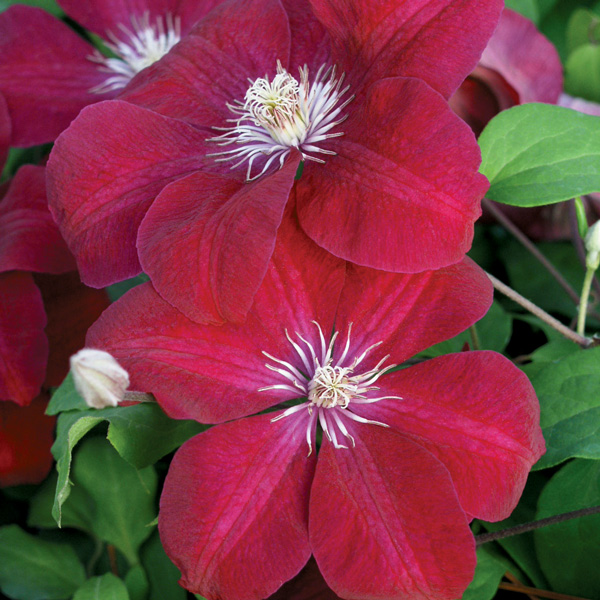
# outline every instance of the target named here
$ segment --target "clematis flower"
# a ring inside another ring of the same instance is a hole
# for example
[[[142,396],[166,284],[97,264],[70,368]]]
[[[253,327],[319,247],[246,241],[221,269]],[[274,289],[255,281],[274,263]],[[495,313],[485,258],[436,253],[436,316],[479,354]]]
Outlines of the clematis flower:
[[[493,295],[485,273],[468,260],[440,270],[410,275],[388,273],[346,263],[316,246],[298,227],[289,209],[279,231],[276,249],[245,324],[197,325],[161,298],[148,283],[135,288],[110,307],[89,331],[87,343],[111,352],[130,373],[132,388],[153,393],[168,415],[220,424],[189,440],[176,453],[167,476],[160,503],[159,528],[164,547],[182,573],[182,586],[211,600],[254,600],[266,598],[299,572],[312,554],[328,586],[343,599],[456,599],[474,576],[475,548],[468,521],[475,516],[491,521],[505,518],[515,506],[530,468],[544,450],[537,399],[524,374],[500,354],[483,351],[448,355],[399,370],[394,369],[416,353],[465,329],[485,313]]]
[[[515,11],[505,8],[502,13],[496,30],[485,49],[477,66],[465,80],[450,100],[451,106],[471,127],[478,136],[489,120],[499,112],[516,105],[531,102],[558,103],[563,87],[562,65],[557,51],[552,43],[536,29],[535,24]]]
[[[377,4],[344,0],[226,0],[205,16],[174,50],[134,79],[118,100],[87,107],[57,141],[48,165],[50,207],[88,285],[101,286],[146,271],[160,295],[197,322],[243,321],[264,276],[288,197],[295,199],[302,228],[317,243],[335,255],[361,265],[397,272],[418,272],[459,262],[469,247],[487,183],[477,172],[480,154],[471,132],[450,110],[446,102],[477,61],[496,24],[503,3],[498,0],[483,3],[472,0],[386,0]],[[300,161],[304,164],[301,178],[294,183]]]
[[[23,6],[12,6],[0,15],[0,92],[5,96],[13,125],[12,146],[29,146],[53,141],[68,125],[84,106],[117,95],[140,72],[168,52],[191,28],[196,21],[213,7],[220,0],[149,0],[134,3],[123,0],[57,0],[70,18],[100,37],[113,56],[107,58],[59,19],[38,8]]]

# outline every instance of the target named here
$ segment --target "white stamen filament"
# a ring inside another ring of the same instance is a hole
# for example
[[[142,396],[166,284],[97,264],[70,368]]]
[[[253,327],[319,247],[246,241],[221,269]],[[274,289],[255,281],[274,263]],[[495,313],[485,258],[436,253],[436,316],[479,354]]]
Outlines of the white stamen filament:
[[[98,70],[111,74],[103,83],[91,89],[90,92],[100,94],[119,89],[124,88],[136,74],[160,59],[181,39],[181,25],[180,18],[167,14],[165,19],[157,17],[155,25],[151,24],[149,13],[145,12],[139,20],[135,15],[131,17],[132,31],[123,24],[119,24],[119,28],[125,37],[125,41],[110,31],[106,33],[111,42],[105,42],[106,47],[115,54],[116,58],[106,57],[96,50],[88,59],[99,64]]]
[[[259,391],[274,390],[285,390],[296,394],[300,391],[307,401],[289,408],[271,420],[276,421],[305,409],[309,412],[310,417],[306,437],[309,447],[309,456],[312,451],[312,437],[318,420],[325,435],[335,448],[348,448],[340,442],[340,436],[346,438],[354,447],[355,441],[344,421],[346,418],[359,423],[389,427],[384,423],[370,420],[355,414],[352,410],[352,404],[367,404],[386,399],[403,399],[398,396],[381,396],[373,397],[372,393],[380,388],[373,385],[381,376],[397,366],[393,364],[383,366],[388,359],[389,355],[380,360],[376,366],[361,374],[353,374],[356,368],[372,350],[379,346],[382,342],[374,344],[368,348],[359,356],[353,359],[349,366],[344,366],[350,349],[350,335],[353,324],[349,324],[346,342],[341,356],[334,362],[334,344],[340,332],[335,331],[327,345],[321,326],[317,322],[313,321],[318,330],[320,351],[316,350],[308,339],[296,332],[296,337],[308,348],[308,353],[285,332],[289,342],[306,370],[306,375],[289,362],[278,359],[263,351],[264,355],[279,366],[265,364],[267,368],[293,383],[293,387],[286,383],[279,383],[261,388]]]
[[[347,115],[338,118],[341,112],[352,100],[354,95],[342,101],[350,86],[342,88],[344,74],[337,78],[335,67],[326,69],[324,64],[319,68],[313,82],[309,83],[307,65],[299,69],[300,81],[291,76],[278,60],[277,73],[271,82],[267,76],[251,81],[243,101],[237,100],[227,106],[236,117],[228,120],[233,126],[212,128],[225,133],[208,140],[222,146],[236,144],[235,149],[211,154],[219,162],[235,161],[231,170],[247,162],[246,180],[251,182],[264,174],[276,160],[281,167],[293,148],[300,151],[303,159],[321,163],[326,162],[313,154],[336,155],[333,151],[321,148],[319,144],[327,139],[342,136],[343,132],[329,133],[331,129],[345,121]],[[254,162],[258,162],[259,172],[252,177]]]

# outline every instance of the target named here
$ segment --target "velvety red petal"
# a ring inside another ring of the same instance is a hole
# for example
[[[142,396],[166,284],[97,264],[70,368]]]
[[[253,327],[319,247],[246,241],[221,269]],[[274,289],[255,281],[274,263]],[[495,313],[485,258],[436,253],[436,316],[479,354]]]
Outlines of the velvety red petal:
[[[85,109],[57,141],[50,157],[47,168],[50,209],[76,259],[83,282],[95,287],[102,287],[135,275],[141,271],[135,245],[139,225],[152,201],[167,184],[198,169],[206,158],[205,135],[186,124],[121,101],[110,101]]]
[[[45,331],[49,341],[49,354],[46,374],[45,387],[59,386],[69,371],[69,357],[84,347],[87,330],[110,304],[106,291],[90,288],[81,283],[78,273],[73,272],[60,275],[35,274],[34,279],[41,292],[48,321]]]
[[[179,118],[207,128],[230,126],[225,120],[233,118],[226,104],[243,99],[249,85],[248,80],[275,74],[278,59],[287,67],[290,50],[290,36],[288,20],[279,0],[226,0],[201,20],[187,36],[160,61],[141,72],[120,96],[129,101],[169,116]]]
[[[292,336],[297,330],[317,348],[318,332],[311,320],[317,320],[326,332],[332,329],[335,309],[345,276],[345,264],[316,246],[305,237],[287,214],[280,228],[276,248],[265,278],[244,324],[219,326],[201,325],[191,321],[165,301],[147,284],[135,288],[110,307],[90,330],[86,345],[110,351],[130,374],[131,388],[154,393],[161,405],[170,416],[214,423],[258,412],[285,400],[298,397],[300,393],[281,390],[257,391],[267,386],[289,382],[265,367],[268,361],[263,351],[279,359],[298,365],[299,359],[284,335],[287,329]]]
[[[13,401],[22,406],[29,404],[39,393],[44,379],[48,354],[48,341],[44,332],[46,317],[41,295],[31,276],[27,273],[14,272],[0,275],[0,399]]]
[[[368,348],[378,342],[382,343],[366,357],[360,368],[367,371],[386,355],[390,355],[390,363],[400,364],[415,354],[434,344],[453,337],[467,328],[485,315],[493,300],[493,288],[486,274],[468,258],[462,262],[447,268],[414,275],[399,275],[352,265],[348,267],[348,273],[340,301],[336,318],[336,328],[343,331],[342,340],[349,323],[353,323],[349,357],[359,356]],[[336,357],[342,352],[342,344],[337,344]]]
[[[366,73],[366,81],[373,82],[383,77],[400,76],[420,78],[448,98],[474,67],[494,30],[504,3],[499,0],[480,1],[476,0],[378,0],[366,2],[351,0],[310,0],[316,15],[326,27],[334,42],[334,58],[351,80],[356,81]]]
[[[272,423],[270,414],[242,420],[213,428],[186,442],[176,454],[170,466],[160,503],[159,530],[165,550],[182,573],[181,585],[211,600],[258,600],[266,597],[299,572],[311,555],[308,540],[308,499],[315,461],[314,454],[307,458],[306,428],[309,416],[305,415]]]
[[[472,579],[475,565],[475,546],[466,515],[461,508],[447,470],[434,456],[410,440],[392,431],[376,425],[352,424],[352,432],[356,440],[356,448],[335,450],[325,439],[321,448],[310,499],[309,534],[315,558],[328,585],[340,596],[347,599],[416,600],[454,600],[459,597]]]
[[[504,9],[496,30],[480,59],[480,65],[496,72],[518,93],[520,103],[533,102],[556,103],[562,91],[563,77],[561,61],[555,46],[543,35],[539,32],[533,23],[521,15],[509,9]]]
[[[53,434],[55,418],[46,416],[44,412],[47,404],[47,397],[37,397],[28,407],[20,407],[11,402],[0,402],[0,487],[40,483],[46,476],[50,470],[53,458],[50,451],[53,441]]]
[[[321,65],[329,63],[331,59],[331,43],[328,33],[315,16],[310,5],[310,0],[281,0],[289,19],[289,25],[291,33],[291,50],[289,63],[290,73],[297,78],[297,68],[306,65],[313,74]]]
[[[172,16],[176,11],[179,0],[87,0],[83,3],[79,0],[56,0],[68,16],[87,29],[106,39],[109,32],[126,41],[121,28],[124,27],[132,31],[132,18],[139,19],[147,14],[152,24],[156,22],[157,17],[165,18],[169,12]],[[202,0],[196,4],[203,4]]]
[[[488,181],[477,172],[480,162],[480,152],[470,128],[451,111],[445,101],[422,82],[414,79],[395,78],[382,81],[371,87],[364,102],[346,108],[350,117],[340,128],[346,135],[331,142],[328,147],[339,154],[328,159],[326,165],[308,164],[296,187],[300,222],[310,237],[332,253],[355,263],[384,270],[407,273],[439,268],[459,261],[471,246],[474,221],[481,215],[480,201],[488,187]]]
[[[0,171],[4,168],[5,163],[8,156],[11,139],[12,126],[6,101],[0,93]]]
[[[528,474],[532,466],[545,451],[544,442],[539,424],[539,405],[534,391],[526,376],[505,357],[494,352],[466,352],[441,357],[386,375],[379,380],[380,394],[400,396],[403,400],[383,400],[365,407],[358,407],[355,412],[385,423],[406,435],[435,455],[449,470],[463,508],[469,515],[491,521],[507,518],[518,502]]]
[[[149,276],[160,295],[192,319],[201,323],[219,324],[228,321],[243,321],[264,276],[275,245],[276,236],[300,160],[298,152],[279,170],[249,185],[230,178],[198,172],[171,184],[161,192],[149,210],[140,227],[137,244],[143,269]]]
[[[107,97],[88,91],[106,80],[106,74],[98,70],[97,65],[86,58],[93,53],[93,47],[62,22],[41,9],[24,6],[13,6],[0,15],[0,90],[7,102],[12,121],[12,143],[16,146],[29,146],[53,141],[69,124],[84,106]]]
[[[0,271],[19,270],[49,273],[62,273],[76,269],[75,261],[60,233],[49,211],[46,195],[45,168],[31,165],[23,165],[12,180],[5,196],[0,202]]]

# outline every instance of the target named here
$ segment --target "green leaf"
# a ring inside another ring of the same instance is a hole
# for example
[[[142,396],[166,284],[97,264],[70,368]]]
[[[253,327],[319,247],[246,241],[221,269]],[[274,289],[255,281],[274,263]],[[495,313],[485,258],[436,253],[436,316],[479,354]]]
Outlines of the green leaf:
[[[590,43],[577,47],[569,56],[565,65],[565,91],[574,96],[581,97],[594,102],[600,102],[600,46]]]
[[[491,600],[496,594],[500,582],[506,570],[506,566],[500,561],[488,550],[484,547],[477,548],[477,563],[474,578],[473,580],[462,596],[462,600]]]
[[[546,104],[530,103],[504,110],[491,120],[479,138],[482,154],[481,172],[491,181],[487,197],[495,201],[516,206],[536,206],[554,203],[585,194],[600,191],[600,118],[591,116],[570,109]]]
[[[44,541],[24,532],[16,524],[0,528],[0,588],[5,595],[16,600],[49,600],[70,598],[86,579],[84,569],[71,546]]]
[[[58,413],[73,410],[88,410],[90,408],[76,390],[71,372],[69,372],[64,380],[58,388],[54,392],[46,410],[46,414],[51,415],[57,415]]]
[[[123,460],[107,441],[97,437],[91,437],[83,442],[74,459],[73,474],[75,485],[81,486],[94,501],[89,514],[89,526],[96,537],[114,546],[124,554],[131,566],[139,563],[138,550],[142,543],[153,531],[147,525],[155,516],[156,510],[155,506],[157,485],[157,477],[153,467],[147,467],[139,471]]]
[[[488,312],[475,326],[480,345],[480,349],[484,350],[494,350],[498,352],[502,352],[508,343],[511,333],[512,325],[512,318],[503,308],[499,303],[495,301]],[[450,353],[463,351],[462,350],[466,342],[472,347],[472,339],[469,330],[468,330],[451,339],[437,344],[424,351],[420,356],[428,358],[439,356]]]
[[[187,597],[187,593],[178,583],[181,575],[176,566],[170,560],[163,549],[157,530],[142,548],[141,553],[142,563],[147,573],[150,585],[150,600],[185,600]]]
[[[94,577],[85,582],[83,586],[78,589],[72,600],[130,600],[127,588],[121,579],[110,573],[106,573],[105,575]]]
[[[149,592],[149,583],[145,571],[141,565],[136,565],[129,570],[125,578],[125,582],[131,600],[147,600]]]
[[[141,284],[150,280],[148,276],[144,273],[129,279],[119,282],[107,287],[106,290],[111,301],[114,302],[131,289]]]
[[[56,441],[52,448],[52,452],[57,462],[58,477],[53,515],[58,524],[61,525],[61,507],[70,494],[69,475],[73,448],[86,433],[103,421],[109,421],[108,438],[124,459],[139,469],[154,463],[163,456],[180,446],[183,442],[207,427],[192,421],[182,421],[170,419],[156,403],[140,403],[132,406],[62,413],[58,420]]]
[[[551,585],[553,590],[574,596],[585,598],[598,598],[600,587],[600,569],[598,569],[598,557],[600,553],[600,513],[567,521],[539,529],[534,532],[535,542],[539,562]],[[547,484],[540,497],[537,518],[539,519],[592,506],[600,505],[600,461],[575,460],[562,468]]]
[[[537,393],[541,408],[541,423],[547,448],[546,453],[533,468],[541,469],[553,466],[572,457],[591,458],[600,459],[600,347],[586,350],[582,350],[550,362],[531,377],[531,381]]]
[[[521,14],[532,21],[537,24],[540,17],[540,12],[536,0],[505,0],[505,6]]]
[[[600,40],[600,17],[589,10],[582,8],[577,8],[571,16],[568,22],[566,33],[566,40],[567,50],[569,54],[579,47],[590,43],[591,42]]]

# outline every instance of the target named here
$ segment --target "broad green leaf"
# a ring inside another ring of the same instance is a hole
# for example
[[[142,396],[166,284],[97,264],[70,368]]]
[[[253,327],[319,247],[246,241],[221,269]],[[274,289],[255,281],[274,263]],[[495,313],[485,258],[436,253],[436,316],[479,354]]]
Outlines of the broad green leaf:
[[[567,50],[569,54],[579,47],[594,41],[600,41],[600,17],[593,12],[583,8],[579,8],[572,13],[567,26],[566,35]]]
[[[83,442],[75,456],[73,467],[73,477],[75,485],[80,486],[93,498],[94,502],[89,515],[90,521],[89,526],[96,537],[115,546],[127,559],[132,566],[139,562],[138,551],[143,541],[152,533],[152,529],[146,525],[156,516],[156,503],[157,477],[153,467],[147,467],[138,471],[123,459],[106,440],[99,437],[91,437]]]
[[[56,415],[62,412],[73,410],[88,410],[90,408],[76,390],[71,372],[69,372],[65,379],[58,388],[54,392],[46,410],[46,414],[51,415]]]
[[[502,250],[504,264],[509,276],[508,284],[524,296],[545,310],[552,313],[560,313],[570,318],[576,316],[576,305],[566,292],[557,284],[555,280],[525,248],[515,240],[505,244]],[[539,243],[538,248],[579,294],[585,273],[583,266],[579,262],[576,252],[570,243],[560,243]]]
[[[106,290],[111,301],[114,302],[126,293],[126,292],[140,284],[150,280],[148,276],[144,273],[129,279],[119,282],[107,287]]]
[[[147,600],[149,592],[149,583],[144,568],[138,564],[129,570],[125,578],[125,582],[129,594],[130,600]]]
[[[25,532],[15,525],[0,528],[0,588],[5,595],[16,600],[50,600],[70,598],[85,580],[84,568],[71,546],[44,541]]]
[[[548,104],[530,103],[504,110],[491,120],[479,138],[482,155],[481,171],[491,181],[487,197],[495,201],[516,206],[536,206],[555,203],[588,193],[600,191],[600,118],[591,116],[569,109]]]
[[[505,0],[505,6],[521,14],[532,21],[537,24],[539,20],[540,16],[538,5],[536,0]]]
[[[541,409],[541,423],[547,448],[546,453],[533,468],[541,469],[553,466],[573,457],[600,459],[600,347],[579,351],[548,363],[544,368],[532,375],[531,380],[539,398]]]
[[[57,439],[52,448],[52,452],[57,462],[58,477],[55,500],[52,514],[60,526],[61,522],[61,507],[70,494],[69,473],[73,448],[86,433],[103,421],[109,421],[108,438],[122,456],[136,468],[142,468],[154,463],[163,456],[180,446],[183,442],[207,427],[192,421],[182,421],[170,419],[156,403],[140,403],[132,406],[111,408],[99,410],[74,411],[63,413],[59,416],[57,428]]]
[[[127,588],[121,579],[110,573],[106,573],[105,575],[94,577],[88,580],[78,589],[72,600],[130,600]]]
[[[484,546],[477,549],[477,563],[474,578],[473,580],[462,596],[462,600],[491,600],[496,594],[500,582],[506,570],[506,566],[489,552]]]
[[[553,590],[578,597],[595,599],[599,597],[600,585],[600,573],[598,557],[600,556],[600,513],[568,521],[539,529],[534,532],[535,542],[539,562],[551,585]],[[555,474],[543,490],[539,501],[537,518],[539,519],[592,506],[600,505],[600,461],[576,460],[566,465]]]
[[[565,91],[574,96],[581,97],[594,102],[600,102],[600,46],[588,43],[577,48],[569,55],[565,65]]]
[[[141,557],[142,563],[147,573],[150,585],[150,595],[149,600],[185,600],[187,597],[187,593],[178,583],[181,575],[178,569],[170,560],[163,549],[158,533],[155,529],[155,531],[148,541],[142,548],[141,553]]]
[[[512,318],[502,307],[498,302],[494,302],[487,313],[481,320],[476,323],[475,327],[481,350],[494,350],[498,352],[502,352],[506,346],[510,337],[512,324]],[[444,341],[429,348],[420,355],[429,358],[455,352],[461,352],[465,344],[473,347],[472,337],[468,330],[449,340]]]

